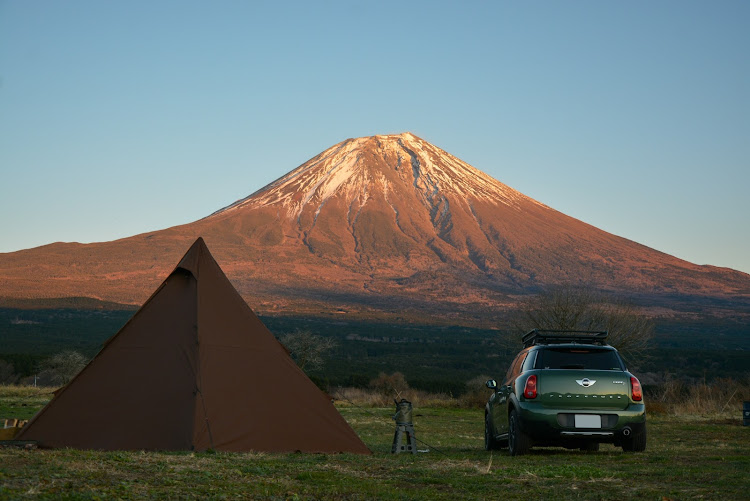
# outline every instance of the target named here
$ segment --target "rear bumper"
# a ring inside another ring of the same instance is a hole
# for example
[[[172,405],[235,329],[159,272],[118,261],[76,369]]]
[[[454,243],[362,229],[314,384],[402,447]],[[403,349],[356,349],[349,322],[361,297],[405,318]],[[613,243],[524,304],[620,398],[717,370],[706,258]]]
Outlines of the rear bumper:
[[[646,418],[645,405],[631,403],[625,410],[563,409],[557,409],[544,407],[540,403],[526,401],[519,404],[520,427],[536,444],[541,445],[547,444],[553,445],[568,442],[608,442],[617,444],[629,434],[637,434],[645,428]],[[593,414],[602,416],[602,428],[575,428],[573,418],[574,414]]]

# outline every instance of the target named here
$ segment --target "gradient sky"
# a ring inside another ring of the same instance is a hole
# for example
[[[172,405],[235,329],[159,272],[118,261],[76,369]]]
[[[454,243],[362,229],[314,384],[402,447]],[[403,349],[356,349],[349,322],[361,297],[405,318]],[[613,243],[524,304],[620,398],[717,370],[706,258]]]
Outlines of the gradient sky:
[[[0,253],[61,241],[106,241],[193,221],[252,193],[332,145],[350,137],[410,131],[541,202],[605,230],[687,260],[750,271],[750,2],[744,1],[391,2],[325,1],[52,1],[0,0]]]

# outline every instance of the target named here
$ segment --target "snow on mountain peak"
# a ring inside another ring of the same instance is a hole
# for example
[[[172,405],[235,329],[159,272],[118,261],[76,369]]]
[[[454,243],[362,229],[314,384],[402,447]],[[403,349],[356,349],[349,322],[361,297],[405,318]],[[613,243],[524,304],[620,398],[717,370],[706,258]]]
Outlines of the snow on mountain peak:
[[[374,183],[385,191],[389,183],[398,180],[412,185],[420,198],[431,204],[435,197],[444,199],[449,194],[468,200],[476,199],[517,208],[521,200],[538,203],[441,149],[409,132],[399,134],[379,135],[347,139],[331,147],[260,190],[215,213],[222,213],[243,207],[260,207],[272,205],[282,205],[289,217],[299,217],[306,204],[313,203],[319,208],[335,195],[344,196],[348,203],[366,204],[369,190],[375,189]]]

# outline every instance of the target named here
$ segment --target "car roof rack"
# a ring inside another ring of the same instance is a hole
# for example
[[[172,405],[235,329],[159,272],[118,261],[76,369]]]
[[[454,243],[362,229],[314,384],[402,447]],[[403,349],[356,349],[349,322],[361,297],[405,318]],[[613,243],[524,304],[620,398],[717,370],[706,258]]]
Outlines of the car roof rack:
[[[522,339],[525,348],[536,345],[541,345],[567,343],[595,344],[602,345],[607,345],[605,340],[608,335],[608,331],[561,330],[533,329],[523,336]]]

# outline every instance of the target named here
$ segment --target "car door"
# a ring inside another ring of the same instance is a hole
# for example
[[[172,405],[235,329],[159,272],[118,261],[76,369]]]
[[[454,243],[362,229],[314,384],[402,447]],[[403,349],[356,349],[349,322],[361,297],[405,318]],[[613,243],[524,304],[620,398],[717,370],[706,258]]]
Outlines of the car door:
[[[525,350],[518,354],[511,364],[502,382],[498,387],[495,395],[492,413],[493,421],[493,425],[497,434],[504,434],[508,432],[508,400],[512,391],[512,384],[516,377],[520,374],[521,368],[528,352]]]

